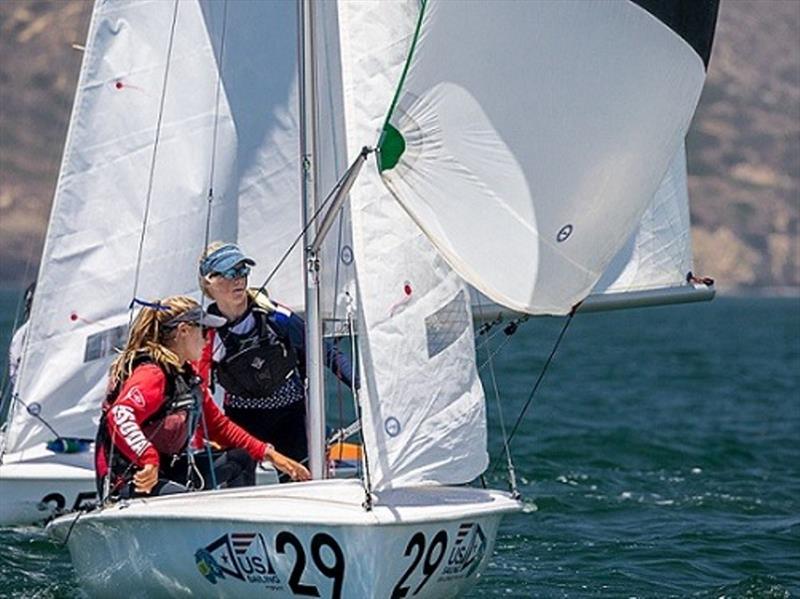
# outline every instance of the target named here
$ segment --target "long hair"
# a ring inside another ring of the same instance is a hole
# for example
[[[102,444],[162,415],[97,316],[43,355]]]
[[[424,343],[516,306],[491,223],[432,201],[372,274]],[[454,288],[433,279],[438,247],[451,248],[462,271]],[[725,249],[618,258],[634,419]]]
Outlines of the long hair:
[[[198,281],[200,289],[205,296],[213,300],[214,299],[210,292],[209,288],[210,282],[207,276],[200,274],[200,266],[205,258],[228,243],[218,240],[210,243],[205,250],[200,256],[198,262]],[[247,288],[247,292],[250,302],[269,312],[275,311],[277,306],[269,297],[266,289],[256,288]]]
[[[130,376],[137,357],[146,356],[162,367],[168,369],[180,369],[182,365],[178,356],[166,346],[165,342],[172,331],[171,326],[168,330],[163,325],[171,319],[197,306],[197,302],[188,296],[173,296],[153,303],[155,307],[142,307],[133,322],[125,347],[112,364],[110,371],[110,389]]]

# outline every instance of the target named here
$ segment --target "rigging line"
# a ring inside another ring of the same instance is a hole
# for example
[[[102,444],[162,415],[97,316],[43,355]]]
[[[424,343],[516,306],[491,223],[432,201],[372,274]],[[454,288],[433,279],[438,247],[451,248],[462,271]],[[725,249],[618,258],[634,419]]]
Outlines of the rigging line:
[[[504,331],[496,331],[488,337],[479,343],[475,343],[475,349],[480,350],[489,345],[490,342],[499,334]],[[489,357],[492,358],[498,354],[505,346],[508,341],[511,337],[507,334],[506,337],[503,341],[493,352],[489,354]],[[481,364],[478,368],[478,370],[483,370],[488,363],[488,361]]]
[[[507,435],[507,431],[500,398],[499,388],[497,382],[493,361],[493,355],[489,343],[489,339],[485,342],[488,359],[490,376],[497,408],[507,466],[508,481],[512,496],[519,497],[519,493],[516,481],[515,469],[510,449],[510,441]],[[478,307],[482,319],[484,315],[483,311],[483,307],[479,302]],[[511,337],[509,335],[502,345]],[[485,489],[485,480],[482,481]]]
[[[510,435],[508,441],[509,447],[513,438],[543,379],[545,374],[549,367],[562,340],[574,316],[578,306],[575,306],[570,312],[540,373],[530,392],[525,404],[519,414]],[[492,469],[492,473],[497,469],[497,457],[495,460],[495,465]]]
[[[218,487],[212,450],[210,443],[210,439],[208,431],[207,423],[203,409],[203,403],[205,400],[205,395],[199,407],[200,413],[200,418],[203,425],[207,455],[209,460],[209,465],[212,485],[212,489],[216,490]],[[191,444],[191,438],[189,442]]]
[[[258,289],[257,293],[265,292],[268,284],[301,240],[306,232],[320,215],[327,204],[335,195],[337,191],[348,177],[351,172],[356,166],[361,157],[360,154],[340,178],[328,194],[308,220],[308,221],[292,243]]]
[[[500,353],[505,347],[510,340],[510,336],[507,336],[494,351],[490,352],[486,361],[485,361],[479,366],[477,367],[480,372],[490,364],[492,359]],[[488,339],[483,343],[476,349],[481,349],[489,343],[490,339]]]
[[[530,316],[526,315],[509,322],[503,329],[495,331],[487,339],[476,345],[476,351],[481,349],[487,345],[495,337],[501,333],[505,334],[506,336],[503,342],[497,347],[495,351],[490,354],[488,358],[492,358],[500,353],[508,342],[510,338],[517,330],[520,324],[527,322]],[[487,360],[477,368],[481,370],[487,366],[488,362]]]
[[[217,144],[219,121],[222,76],[226,34],[227,26],[227,18],[228,0],[225,0],[223,7],[223,18],[222,29],[220,37],[220,48],[217,66],[217,75],[213,130],[212,137],[212,143],[209,173],[209,181],[207,201],[207,210],[204,236],[203,255],[205,257],[210,239],[210,225],[214,195],[213,190],[215,173]],[[201,307],[205,309],[205,302],[206,298],[205,294],[201,294]]]
[[[73,521],[71,522],[66,535],[61,545],[66,547],[71,536],[72,532],[74,528],[81,516],[85,513],[83,510],[79,510],[76,515]]]
[[[364,508],[368,511],[372,511],[372,487],[367,448],[365,441],[362,423],[363,423],[363,416],[361,408],[361,398],[359,390],[355,385],[356,378],[360,379],[359,364],[360,366],[359,346],[354,335],[354,329],[352,309],[348,309],[348,326],[350,334],[351,344],[351,353],[353,357],[352,387],[355,413],[357,421],[360,424],[358,429],[361,441],[362,458],[364,470],[363,484],[364,484],[365,497]],[[349,298],[351,302],[353,298]]]
[[[156,125],[156,129],[150,165],[141,234],[137,254],[137,258],[135,270],[134,285],[132,297],[137,297],[143,250],[149,216],[154,178],[154,174],[163,118],[167,85],[170,69],[176,26],[179,0],[174,0],[174,6],[166,57],[164,77],[162,83],[162,88]],[[128,330],[130,330],[133,320],[133,306],[131,305],[129,312]]]

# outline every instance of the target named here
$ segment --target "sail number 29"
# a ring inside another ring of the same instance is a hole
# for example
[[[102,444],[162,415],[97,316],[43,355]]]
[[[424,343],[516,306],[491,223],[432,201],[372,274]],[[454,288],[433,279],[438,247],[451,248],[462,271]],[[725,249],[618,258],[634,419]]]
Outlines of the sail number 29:
[[[424,533],[419,531],[412,536],[405,548],[405,556],[412,558],[411,563],[397,582],[391,594],[391,599],[400,599],[418,594],[437,570],[443,561],[447,550],[448,536],[446,530],[439,530],[432,538],[429,543]],[[341,599],[345,570],[345,558],[342,550],[335,539],[329,534],[321,532],[312,536],[310,547],[311,558],[317,570],[324,576],[332,580],[331,599]],[[299,596],[320,597],[319,588],[315,585],[300,581],[306,569],[307,560],[305,549],[301,541],[292,532],[282,531],[275,537],[275,548],[278,553],[285,554],[291,549],[295,557],[294,564],[289,576],[288,585],[292,593]],[[422,573],[422,579],[413,589],[406,581],[420,568]]]
[[[327,533],[316,533],[311,540],[311,557],[318,571],[324,576],[331,579],[333,583],[331,594],[331,599],[341,599],[341,595],[345,570],[345,559],[342,551],[335,539]],[[287,547],[291,546],[295,553],[296,559],[288,583],[291,590],[295,595],[315,597],[320,597],[319,589],[315,585],[303,583],[300,580],[306,566],[306,555],[302,543],[295,535],[287,531],[281,531],[276,538],[276,552],[281,553],[286,553]],[[333,564],[326,563],[322,553],[322,547],[327,547],[333,555]]]
[[[413,535],[406,547],[405,556],[414,556],[410,565],[396,584],[391,595],[391,599],[401,599],[408,596],[411,586],[403,586],[422,560],[422,570],[423,578],[413,591],[412,595],[417,595],[440,565],[445,555],[448,539],[446,530],[440,530],[435,534],[426,550],[426,538],[423,532],[418,532]]]

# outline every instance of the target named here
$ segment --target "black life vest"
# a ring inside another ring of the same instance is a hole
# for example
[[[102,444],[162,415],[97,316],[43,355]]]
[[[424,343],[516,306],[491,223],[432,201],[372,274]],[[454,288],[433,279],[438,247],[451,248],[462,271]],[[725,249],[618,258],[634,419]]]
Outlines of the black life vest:
[[[257,306],[251,306],[249,311],[255,319],[255,325],[251,331],[243,335],[238,335],[231,330],[232,323],[219,328],[216,332],[225,348],[225,354],[220,362],[215,364],[216,379],[229,394],[248,399],[269,397],[294,374],[298,372],[298,357],[289,340],[281,335],[271,321],[269,312]]]
[[[167,465],[185,452],[197,428],[203,399],[202,379],[192,372],[167,368],[159,365],[165,376],[166,383],[164,400],[160,408],[139,426],[158,452],[160,465]],[[108,413],[118,397],[124,381],[118,381],[114,388],[109,391],[104,402],[96,442],[96,471],[98,479],[98,492],[102,498],[103,491],[100,473],[104,468],[112,478],[112,493],[131,481],[135,472],[130,461],[116,448],[112,449],[112,440],[107,427]],[[153,363],[152,358],[144,354],[133,361],[132,370],[143,364]],[[105,464],[105,468],[98,467],[102,459]],[[112,456],[109,464],[108,456]]]

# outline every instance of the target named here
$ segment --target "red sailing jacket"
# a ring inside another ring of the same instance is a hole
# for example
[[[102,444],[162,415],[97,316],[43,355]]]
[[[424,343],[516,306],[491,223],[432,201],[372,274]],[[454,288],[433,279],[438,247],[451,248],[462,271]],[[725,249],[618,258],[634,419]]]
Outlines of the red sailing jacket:
[[[143,423],[158,411],[164,402],[167,382],[165,374],[157,364],[145,363],[135,368],[120,390],[118,398],[109,409],[107,419],[108,432],[118,450],[129,460],[139,467],[149,464],[159,465],[159,453],[142,430]],[[237,447],[243,448],[257,461],[263,460],[266,450],[266,443],[258,440],[226,417],[212,400],[204,383],[204,394],[202,412],[209,439],[224,448]],[[202,441],[203,425],[201,421],[193,442]]]

